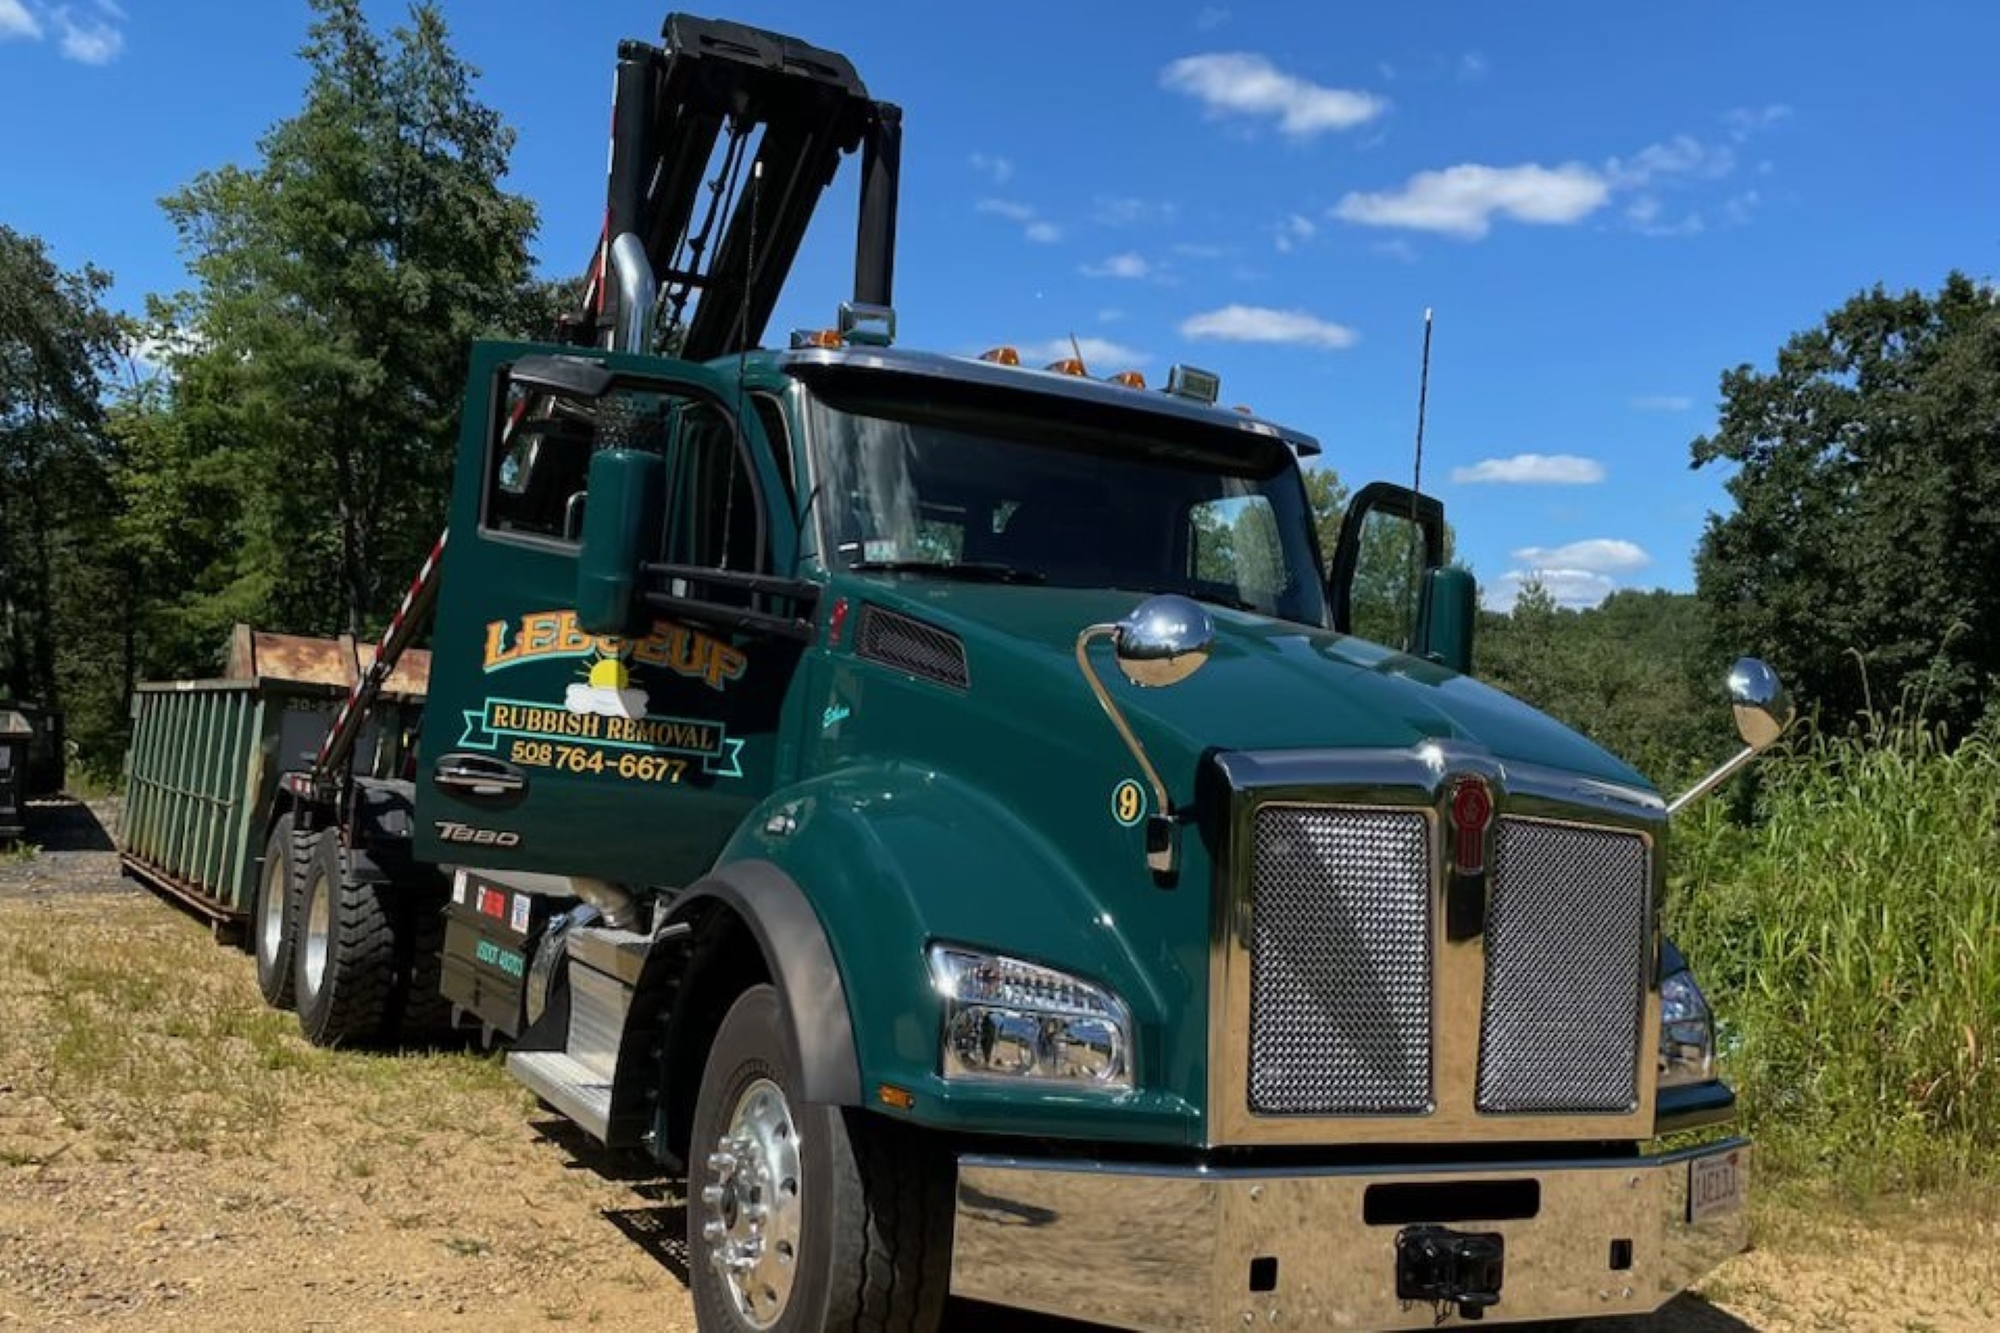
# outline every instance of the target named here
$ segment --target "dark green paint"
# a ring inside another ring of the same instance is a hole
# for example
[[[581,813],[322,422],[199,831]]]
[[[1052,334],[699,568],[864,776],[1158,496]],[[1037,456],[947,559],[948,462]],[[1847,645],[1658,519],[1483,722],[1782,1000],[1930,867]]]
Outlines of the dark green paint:
[[[787,494],[812,495],[800,448],[790,450],[795,478],[783,485],[752,413],[747,415],[771,537],[769,572],[821,582],[820,624],[843,599],[851,611],[841,644],[789,648],[749,635],[729,640],[750,665],[723,702],[696,682],[666,680],[652,710],[715,720],[747,738],[741,778],[700,786],[650,787],[533,773],[530,799],[515,811],[474,810],[419,782],[420,826],[442,816],[522,830],[524,847],[493,862],[649,883],[686,884],[712,865],[756,857],[779,865],[804,889],[826,930],[851,1009],[864,1090],[889,1082],[917,1093],[914,1118],[973,1131],[1180,1144],[1201,1142],[1207,1075],[1209,954],[1215,860],[1199,829],[1186,832],[1177,883],[1163,889],[1144,866],[1144,827],[1120,824],[1111,794],[1140,773],[1081,679],[1073,654],[1079,630],[1126,615],[1140,593],[950,582],[906,575],[828,575]],[[1217,631],[1212,660],[1187,682],[1142,692],[1121,677],[1101,644],[1098,664],[1180,806],[1193,802],[1197,767],[1212,749],[1405,748],[1440,738],[1618,784],[1646,785],[1627,765],[1542,715],[1452,669],[1323,629],[1211,607]],[[946,1083],[936,1074],[939,1015],[922,954],[937,939],[1012,954],[1078,974],[1115,990],[1134,1013],[1138,1092],[1114,1096],[1070,1088]],[[424,754],[435,757],[458,744],[460,712],[483,708],[489,695],[559,701],[576,659],[526,661],[488,677],[478,659],[488,622],[570,605],[577,585],[575,553],[476,534],[484,428],[468,427],[458,483]],[[899,611],[961,637],[971,687],[951,690],[856,656],[853,643],[863,602]],[[800,391],[758,355],[720,375],[700,368],[610,356],[620,368],[652,367],[729,402],[763,389],[796,406]],[[479,418],[494,368],[521,349],[481,348],[467,419]]]

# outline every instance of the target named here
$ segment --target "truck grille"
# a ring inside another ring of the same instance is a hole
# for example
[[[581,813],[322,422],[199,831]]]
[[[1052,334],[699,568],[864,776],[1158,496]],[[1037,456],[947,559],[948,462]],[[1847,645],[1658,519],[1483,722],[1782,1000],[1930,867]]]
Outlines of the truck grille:
[[[1622,1113],[1636,1104],[1650,893],[1649,850],[1643,837],[1618,831],[1507,818],[1498,827],[1486,930],[1486,967],[1477,1087],[1477,1108],[1484,1113]]]
[[[1432,1106],[1431,1017],[1431,842],[1429,820],[1418,811],[1268,805],[1255,814],[1250,993],[1249,1104],[1255,1113],[1282,1115],[1423,1114]]]

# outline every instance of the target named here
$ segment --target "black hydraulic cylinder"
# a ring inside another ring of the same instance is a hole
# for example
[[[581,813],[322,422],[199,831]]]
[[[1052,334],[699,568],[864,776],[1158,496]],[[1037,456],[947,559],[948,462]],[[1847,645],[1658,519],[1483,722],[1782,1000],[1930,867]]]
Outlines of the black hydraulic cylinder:
[[[864,142],[863,165],[855,266],[855,302],[883,306],[893,306],[893,285],[902,124],[900,107],[886,102],[876,104],[876,118]]]

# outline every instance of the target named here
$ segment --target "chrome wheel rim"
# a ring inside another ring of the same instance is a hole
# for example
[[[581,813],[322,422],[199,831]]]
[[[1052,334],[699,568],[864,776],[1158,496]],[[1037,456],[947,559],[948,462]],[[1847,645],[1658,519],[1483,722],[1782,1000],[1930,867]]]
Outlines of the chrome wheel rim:
[[[742,1091],[731,1113],[728,1127],[707,1160],[712,1181],[701,1190],[702,1236],[708,1247],[708,1262],[723,1281],[739,1316],[754,1328],[769,1328],[783,1316],[796,1280],[802,1203],[800,1162],[797,1130],[781,1087],[761,1077]]]
[[[282,852],[267,861],[264,891],[259,924],[259,954],[267,966],[274,966],[278,958],[283,936],[287,874],[287,866]]]
[[[299,942],[305,953],[304,979],[309,992],[317,994],[323,982],[327,964],[331,926],[331,903],[330,884],[322,877],[317,877],[308,883],[309,904],[304,925],[304,938]]]

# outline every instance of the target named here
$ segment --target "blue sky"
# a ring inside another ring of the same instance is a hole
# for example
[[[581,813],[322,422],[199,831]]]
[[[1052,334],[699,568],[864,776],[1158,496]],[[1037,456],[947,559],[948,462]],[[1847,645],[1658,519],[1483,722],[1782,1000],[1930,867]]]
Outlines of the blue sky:
[[[1687,444],[1714,423],[1720,371],[1747,360],[1767,367],[1781,341],[1867,285],[1934,288],[1951,268],[2000,277],[2000,5],[1625,5],[877,4],[808,7],[754,0],[725,14],[842,51],[907,116],[896,299],[903,343],[970,353],[1003,342],[1049,357],[1076,336],[1095,374],[1137,367],[1156,385],[1178,360],[1221,372],[1224,398],[1317,435],[1347,482],[1409,478],[1423,310],[1437,311],[1424,486],[1442,495],[1490,603],[1505,605],[1528,570],[1576,605],[1618,586],[1687,589],[1704,514],[1727,504],[1717,473],[1688,471]],[[115,272],[121,306],[184,282],[173,237],[155,202],[203,168],[252,160],[258,134],[300,102],[303,3],[0,0],[0,222],[45,237],[65,266],[91,261]],[[605,122],[615,41],[656,36],[663,10],[651,4],[446,0],[457,46],[483,73],[481,93],[520,133],[510,185],[540,207],[539,262],[552,275],[581,269],[601,220]],[[826,324],[849,284],[853,194],[836,186],[773,327]],[[401,5],[373,4],[378,22],[400,19]]]

